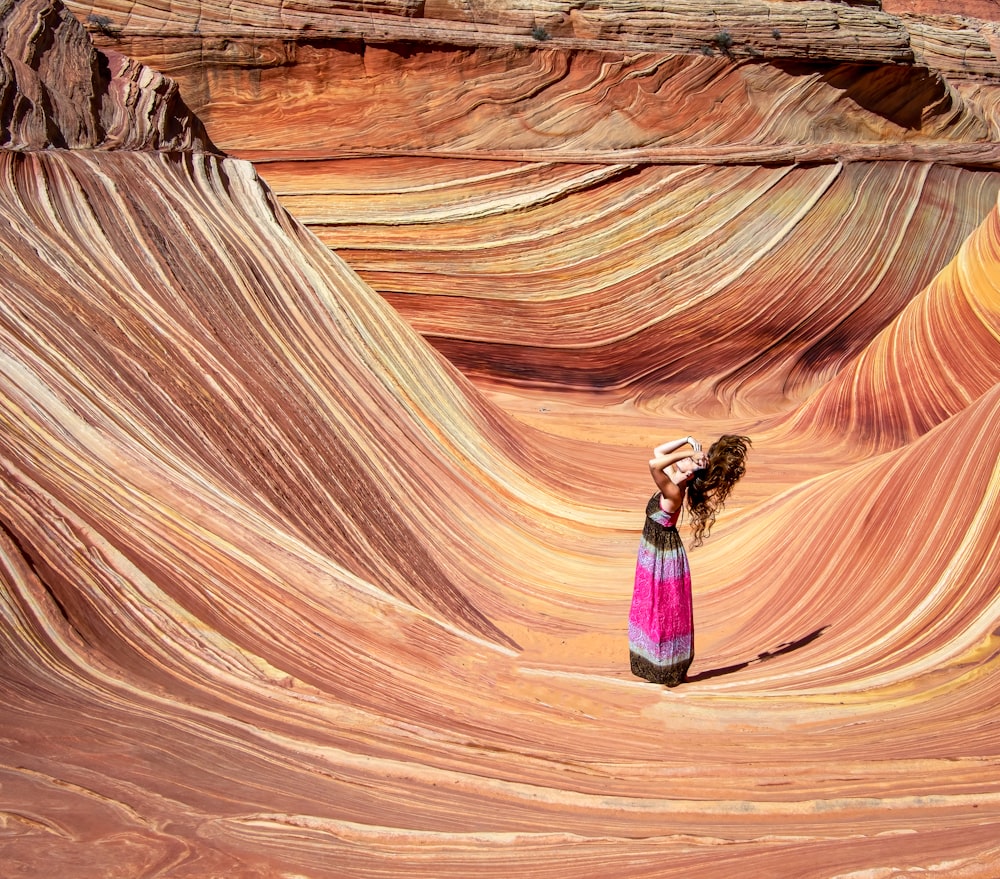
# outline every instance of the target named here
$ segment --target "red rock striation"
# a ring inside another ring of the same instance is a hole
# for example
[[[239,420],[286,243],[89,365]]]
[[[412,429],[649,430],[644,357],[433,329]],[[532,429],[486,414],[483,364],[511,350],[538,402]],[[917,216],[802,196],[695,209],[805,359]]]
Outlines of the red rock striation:
[[[0,765],[0,861],[9,875],[203,877],[550,876],[996,876],[999,851],[1000,579],[1000,221],[995,94],[986,54],[959,74],[932,10],[805,2],[718,5],[714,20],[692,7],[404,5],[74,3],[100,50],[56,2],[2,4],[0,199]],[[674,433],[752,433],[752,467],[694,564],[697,656],[689,684],[667,693],[628,675],[625,624],[650,445]],[[767,62],[742,56],[765,8],[795,51]],[[696,48],[730,14],[733,45]],[[925,23],[922,49],[904,13]],[[848,33],[825,36],[831,15]]]
[[[377,42],[343,10],[267,17],[262,6],[225,21],[210,7],[192,6],[128,17],[115,5],[78,7],[78,14],[121,22],[113,41],[177,76],[220,145],[255,162],[285,205],[469,376],[529,386],[617,389],[649,399],[698,385],[697,411],[719,413],[739,399],[737,411],[769,413],[802,399],[865,345],[946,262],[994,204],[998,178],[997,57],[987,37],[995,25],[930,10],[897,12],[810,2],[718,6],[713,27],[728,13],[753,16],[766,8],[781,44],[754,56],[706,45],[682,55],[619,33],[628,51],[599,51],[601,39],[567,44],[561,37],[459,48],[435,42],[421,27],[441,12],[436,6],[408,15],[409,42]],[[701,352],[716,338],[704,321],[749,291],[816,300],[815,318],[789,329],[779,306],[760,300],[760,319],[727,333],[728,354],[721,369]],[[819,24],[827,13],[873,24],[891,19],[916,64],[886,63],[869,32],[856,36],[868,63],[803,43],[823,40]],[[706,17],[681,2],[633,16],[633,25],[660,17],[681,29],[707,28]],[[760,345],[780,351],[784,364],[777,373],[759,369]],[[201,32],[229,33],[231,40],[176,32],[197,10]],[[519,20],[513,8],[493,11],[476,22]],[[861,260],[843,259],[864,238],[872,248]],[[597,6],[585,14],[608,17],[621,7]],[[685,342],[673,355],[660,353],[678,334]],[[452,10],[453,29],[472,13]],[[343,39],[307,38],[341,29]],[[280,24],[284,40],[266,38]],[[849,316],[833,317],[851,300]]]

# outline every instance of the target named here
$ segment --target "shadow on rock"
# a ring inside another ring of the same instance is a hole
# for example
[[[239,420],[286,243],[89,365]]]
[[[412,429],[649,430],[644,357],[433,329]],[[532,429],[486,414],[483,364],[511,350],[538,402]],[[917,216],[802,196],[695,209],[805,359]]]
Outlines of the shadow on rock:
[[[684,683],[693,683],[736,672],[748,667],[753,664],[767,661],[781,655],[792,652],[808,645],[821,636],[830,627],[826,625],[796,640],[784,643],[773,650],[763,652],[753,659],[720,668],[708,670],[687,677]]]

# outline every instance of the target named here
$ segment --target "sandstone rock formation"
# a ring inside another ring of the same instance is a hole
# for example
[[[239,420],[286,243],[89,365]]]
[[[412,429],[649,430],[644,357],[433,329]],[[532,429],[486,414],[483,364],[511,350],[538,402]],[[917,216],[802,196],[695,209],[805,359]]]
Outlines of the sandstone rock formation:
[[[63,6],[6,0],[0,4],[0,75],[0,107],[3,111],[2,147],[32,151],[45,148],[86,149],[206,150],[213,148],[199,120],[193,118],[180,97],[176,84],[160,73],[114,51],[96,52],[84,28]]]
[[[0,3],[0,657],[0,860],[11,875],[175,877],[554,876],[995,876],[1000,857],[998,606],[1000,505],[1000,227],[994,25],[981,4],[765,2],[629,4],[74,3]],[[625,625],[649,447],[667,434],[752,433],[752,468],[707,544],[694,553],[697,656],[690,683],[669,693],[627,673]]]

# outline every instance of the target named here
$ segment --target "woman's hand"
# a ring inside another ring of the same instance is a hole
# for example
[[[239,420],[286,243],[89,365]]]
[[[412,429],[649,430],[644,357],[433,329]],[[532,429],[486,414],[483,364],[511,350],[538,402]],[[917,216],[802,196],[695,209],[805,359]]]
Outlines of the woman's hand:
[[[707,466],[707,456],[702,452],[695,452],[694,454],[674,463],[677,470],[684,474],[689,475]]]

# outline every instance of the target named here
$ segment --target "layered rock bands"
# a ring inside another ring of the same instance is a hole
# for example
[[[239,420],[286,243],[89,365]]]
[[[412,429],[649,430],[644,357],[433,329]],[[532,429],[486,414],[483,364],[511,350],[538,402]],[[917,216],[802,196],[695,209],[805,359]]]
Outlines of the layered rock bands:
[[[996,876],[1000,817],[1000,598],[1000,229],[995,32],[988,4],[876,3],[217,3],[71,3],[0,2],[0,859],[9,876],[248,877],[718,877]],[[751,464],[704,546],[691,551],[697,654],[687,683],[668,692],[629,674],[626,623],[652,445],[688,433],[707,440],[725,431],[753,436]]]

